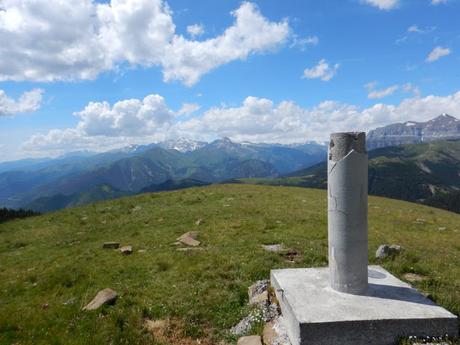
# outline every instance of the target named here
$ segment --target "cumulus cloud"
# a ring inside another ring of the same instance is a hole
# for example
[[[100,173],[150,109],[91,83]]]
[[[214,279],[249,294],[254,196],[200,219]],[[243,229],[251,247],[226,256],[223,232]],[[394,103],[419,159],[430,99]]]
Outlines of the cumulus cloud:
[[[362,2],[367,4],[378,8],[381,10],[389,10],[393,9],[397,7],[399,3],[399,0],[362,0]]]
[[[336,74],[340,66],[340,64],[330,65],[326,61],[325,59],[321,59],[315,67],[305,69],[303,74],[303,78],[313,79],[318,78],[324,81],[328,81],[332,79]]]
[[[445,56],[446,56],[450,55],[451,51],[449,48],[445,48],[438,46],[431,51],[426,59],[427,62],[432,62],[436,61]]]
[[[393,93],[399,89],[399,85],[393,85],[389,87],[382,89],[379,90],[375,89],[377,82],[373,82],[366,84],[365,87],[368,91],[368,98],[371,99],[380,99],[388,96],[393,94]]]
[[[7,95],[4,90],[0,90],[0,116],[13,115],[19,113],[33,112],[39,109],[41,105],[42,101],[43,94],[43,90],[39,89],[33,89],[33,90],[25,92],[16,100],[8,96]]]
[[[101,71],[113,70],[125,63],[144,66],[161,66],[165,81],[178,80],[188,85],[192,85],[198,81],[202,75],[223,64],[240,59],[244,59],[251,54],[272,50],[285,41],[290,31],[287,21],[271,22],[261,14],[257,6],[249,2],[244,2],[232,14],[236,21],[220,35],[203,41],[189,40],[178,34],[169,8],[163,0],[112,0],[108,3],[98,3],[94,0],[71,1],[49,0],[3,0],[0,20],[0,80],[24,80],[41,81],[95,79]],[[197,26],[191,31],[198,34]]]
[[[202,35],[205,31],[203,25],[199,24],[192,24],[194,25],[187,26],[187,31],[193,39],[194,38],[195,38]]]
[[[428,120],[441,113],[447,113],[460,118],[460,91],[451,95],[443,96],[412,97],[405,99],[398,105],[379,103],[367,108],[363,108],[350,104],[328,100],[308,108],[304,108],[292,101],[284,101],[277,103],[265,98],[247,97],[240,106],[232,107],[222,106],[210,108],[200,115],[180,120],[173,118],[172,111],[167,108],[161,96],[151,95],[141,100],[119,101],[111,107],[105,103],[91,103],[81,112],[77,113],[81,120],[75,128],[54,129],[46,133],[33,135],[21,148],[29,153],[38,151],[56,154],[77,149],[104,150],[136,143],[148,143],[172,138],[183,137],[205,140],[212,140],[218,137],[228,136],[238,141],[294,143],[310,140],[325,141],[331,132],[346,131],[365,131],[396,122]],[[135,125],[120,129],[123,118]],[[147,129],[139,124],[139,118],[144,125]],[[412,84],[408,89],[413,90]]]

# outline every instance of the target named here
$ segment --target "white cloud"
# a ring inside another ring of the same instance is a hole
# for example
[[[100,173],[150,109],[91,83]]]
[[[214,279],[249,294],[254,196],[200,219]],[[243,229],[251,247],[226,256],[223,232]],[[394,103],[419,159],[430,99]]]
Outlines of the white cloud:
[[[435,5],[447,3],[449,0],[431,0],[431,4]]]
[[[205,31],[203,25],[199,24],[192,24],[194,25],[187,26],[187,31],[193,39],[204,34]]]
[[[232,107],[223,106],[210,108],[201,115],[183,120],[173,119],[161,96],[151,95],[142,100],[118,101],[112,108],[105,103],[91,103],[81,112],[77,113],[81,121],[75,128],[53,129],[47,133],[34,135],[21,147],[29,155],[35,152],[57,154],[78,149],[101,150],[124,146],[135,143],[149,143],[170,138],[184,137],[202,140],[210,140],[220,137],[227,136],[238,141],[293,143],[310,140],[325,141],[331,132],[346,131],[365,131],[396,122],[428,120],[441,113],[447,113],[460,118],[460,91],[451,95],[441,96],[414,97],[405,99],[398,105],[379,103],[363,109],[355,105],[328,100],[309,108],[304,108],[291,101],[283,101],[277,104],[266,98],[247,97],[240,106]],[[126,122],[136,124],[122,129],[118,126]],[[147,129],[143,129],[137,122],[140,118]],[[153,102],[155,111],[141,109],[150,108]],[[120,118],[129,118],[129,121],[119,121]]]
[[[184,103],[179,111],[178,111],[175,113],[179,116],[184,115],[190,115],[200,109],[200,107],[198,104],[192,103]]]
[[[365,85],[365,87],[368,91],[368,98],[371,99],[380,99],[388,96],[393,94],[393,93],[399,89],[399,85],[393,85],[387,88],[378,90],[375,89],[377,82],[374,81],[369,83]]]
[[[416,33],[420,33],[424,32],[420,29],[419,29],[417,25],[413,25],[411,26],[406,30],[409,32]]]
[[[312,79],[319,78],[324,81],[328,81],[332,79],[336,74],[338,69],[340,66],[340,64],[336,64],[332,66],[327,63],[325,59],[321,59],[315,67],[304,69],[303,77],[306,78]]]
[[[397,7],[399,3],[399,0],[362,0],[362,2],[378,8],[381,10],[390,10]]]
[[[291,48],[298,47],[300,50],[305,51],[307,47],[308,46],[315,46],[319,44],[319,38],[316,36],[310,36],[304,37],[302,38],[294,34],[292,36],[292,41],[290,45]]]
[[[429,27],[421,28],[417,25],[411,25],[407,30],[408,33],[412,33],[427,34],[432,32],[436,30],[436,27],[434,26]]]
[[[41,81],[95,79],[102,71],[115,70],[122,64],[149,66],[162,66],[165,81],[178,80],[192,86],[202,75],[221,65],[235,60],[244,59],[251,54],[265,52],[276,48],[288,37],[290,30],[287,21],[273,22],[264,17],[253,3],[244,2],[232,14],[236,21],[220,35],[203,41],[189,40],[177,34],[170,10],[164,0],[112,0],[108,3],[98,3],[94,0],[71,1],[49,0],[3,0],[0,18],[0,80],[24,80]]]
[[[39,109],[41,105],[42,101],[43,94],[43,90],[39,89],[33,89],[33,90],[25,92],[16,100],[8,96],[7,95],[4,90],[0,90],[0,116],[13,115],[19,113],[33,112]]]
[[[444,48],[439,46],[437,47],[436,47],[431,51],[426,59],[427,62],[432,62],[436,61],[442,57],[450,55],[451,51],[449,48]]]
[[[130,99],[119,101],[112,106],[107,102],[91,102],[81,111],[74,113],[80,120],[75,128],[53,129],[45,133],[35,134],[23,144],[22,149],[28,152],[33,152],[45,150],[51,154],[56,155],[68,151],[86,149],[98,151],[119,147],[134,143],[150,143],[157,140],[166,139],[165,134],[169,131],[174,119],[174,112],[169,109],[163,97],[152,93],[143,99]]]
[[[106,102],[91,102],[81,111],[74,114],[80,119],[76,129],[89,136],[140,136],[164,129],[169,126],[174,117],[174,113],[168,108],[163,97],[156,95],[148,95],[142,100],[134,99],[130,99],[117,102],[112,107]]]

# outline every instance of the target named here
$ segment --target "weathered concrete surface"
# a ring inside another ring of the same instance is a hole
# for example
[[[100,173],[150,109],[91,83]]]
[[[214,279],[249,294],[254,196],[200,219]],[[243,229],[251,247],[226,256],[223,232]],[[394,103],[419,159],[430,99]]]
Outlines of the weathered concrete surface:
[[[367,221],[368,205],[368,157],[365,147],[365,133],[333,133],[331,137],[328,165],[328,230],[329,254],[330,284],[332,288],[338,291],[354,294],[362,294],[368,289],[367,275],[368,255],[368,225]]]
[[[366,294],[360,295],[341,293],[332,289],[329,283],[329,268],[291,269],[271,270],[271,284],[275,289],[287,327],[292,345],[331,345],[335,344],[348,345],[368,345],[372,344],[387,345],[396,344],[399,336],[441,336],[448,334],[454,337],[458,336],[457,317],[425,297],[407,284],[401,281],[379,266],[369,266],[369,288]]]

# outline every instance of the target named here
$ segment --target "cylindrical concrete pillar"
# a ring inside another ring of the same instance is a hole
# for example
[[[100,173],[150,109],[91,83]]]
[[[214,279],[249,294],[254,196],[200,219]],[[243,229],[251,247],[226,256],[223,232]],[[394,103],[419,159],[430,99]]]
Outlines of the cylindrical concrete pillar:
[[[361,294],[367,292],[368,282],[368,225],[367,220],[368,206],[368,157],[365,142],[365,133],[335,133],[331,134],[328,159],[328,230],[329,252],[329,266],[331,287],[337,291],[354,294]]]

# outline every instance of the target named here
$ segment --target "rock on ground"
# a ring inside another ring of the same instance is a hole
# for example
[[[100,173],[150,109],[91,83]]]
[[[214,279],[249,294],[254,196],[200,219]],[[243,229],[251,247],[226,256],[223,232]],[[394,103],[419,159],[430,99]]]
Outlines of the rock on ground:
[[[268,290],[254,296],[249,300],[249,304],[251,305],[258,304],[267,304],[269,300]]]
[[[269,245],[262,245],[262,248],[267,251],[271,252],[280,253],[278,252],[282,252],[286,249],[285,248],[283,244],[271,244]]]
[[[106,249],[118,249],[120,245],[120,243],[116,242],[107,242],[103,243],[103,248]]]
[[[98,292],[92,301],[83,308],[83,310],[95,310],[101,307],[102,305],[107,304],[111,304],[115,303],[116,299],[118,298],[118,294],[113,290],[109,288],[107,288]]]
[[[263,344],[266,345],[273,345],[274,342],[278,335],[274,327],[275,323],[274,319],[264,326],[262,338],[263,340]]]
[[[259,336],[246,336],[238,339],[237,345],[262,345],[261,337]]]
[[[256,307],[251,313],[241,320],[238,324],[231,328],[230,332],[235,335],[240,336],[248,332],[252,326],[260,322],[267,322],[272,320],[279,315],[279,309],[277,304],[270,300],[270,295],[268,290],[269,284],[269,280],[260,280],[248,288],[249,304],[255,305]]]
[[[125,255],[132,254],[133,251],[132,246],[124,246],[119,249],[121,253]]]
[[[182,244],[193,247],[196,247],[200,245],[200,241],[198,241],[190,237],[184,237],[186,238],[182,238],[180,241]]]
[[[184,238],[191,238],[196,240],[198,236],[199,232],[197,231],[189,231],[191,232],[187,232],[180,236],[175,240],[180,241]]]
[[[248,294],[249,300],[253,299],[256,296],[262,293],[267,290],[270,283],[270,281],[268,280],[259,280],[248,288]]]
[[[381,244],[377,250],[375,255],[377,259],[384,259],[390,256],[398,255],[402,250],[403,248],[399,245],[391,245],[383,244],[382,246]]]
[[[177,238],[176,240],[182,244],[190,246],[195,247],[200,245],[200,241],[197,240],[198,234],[198,232],[196,231],[192,231],[184,234]]]

